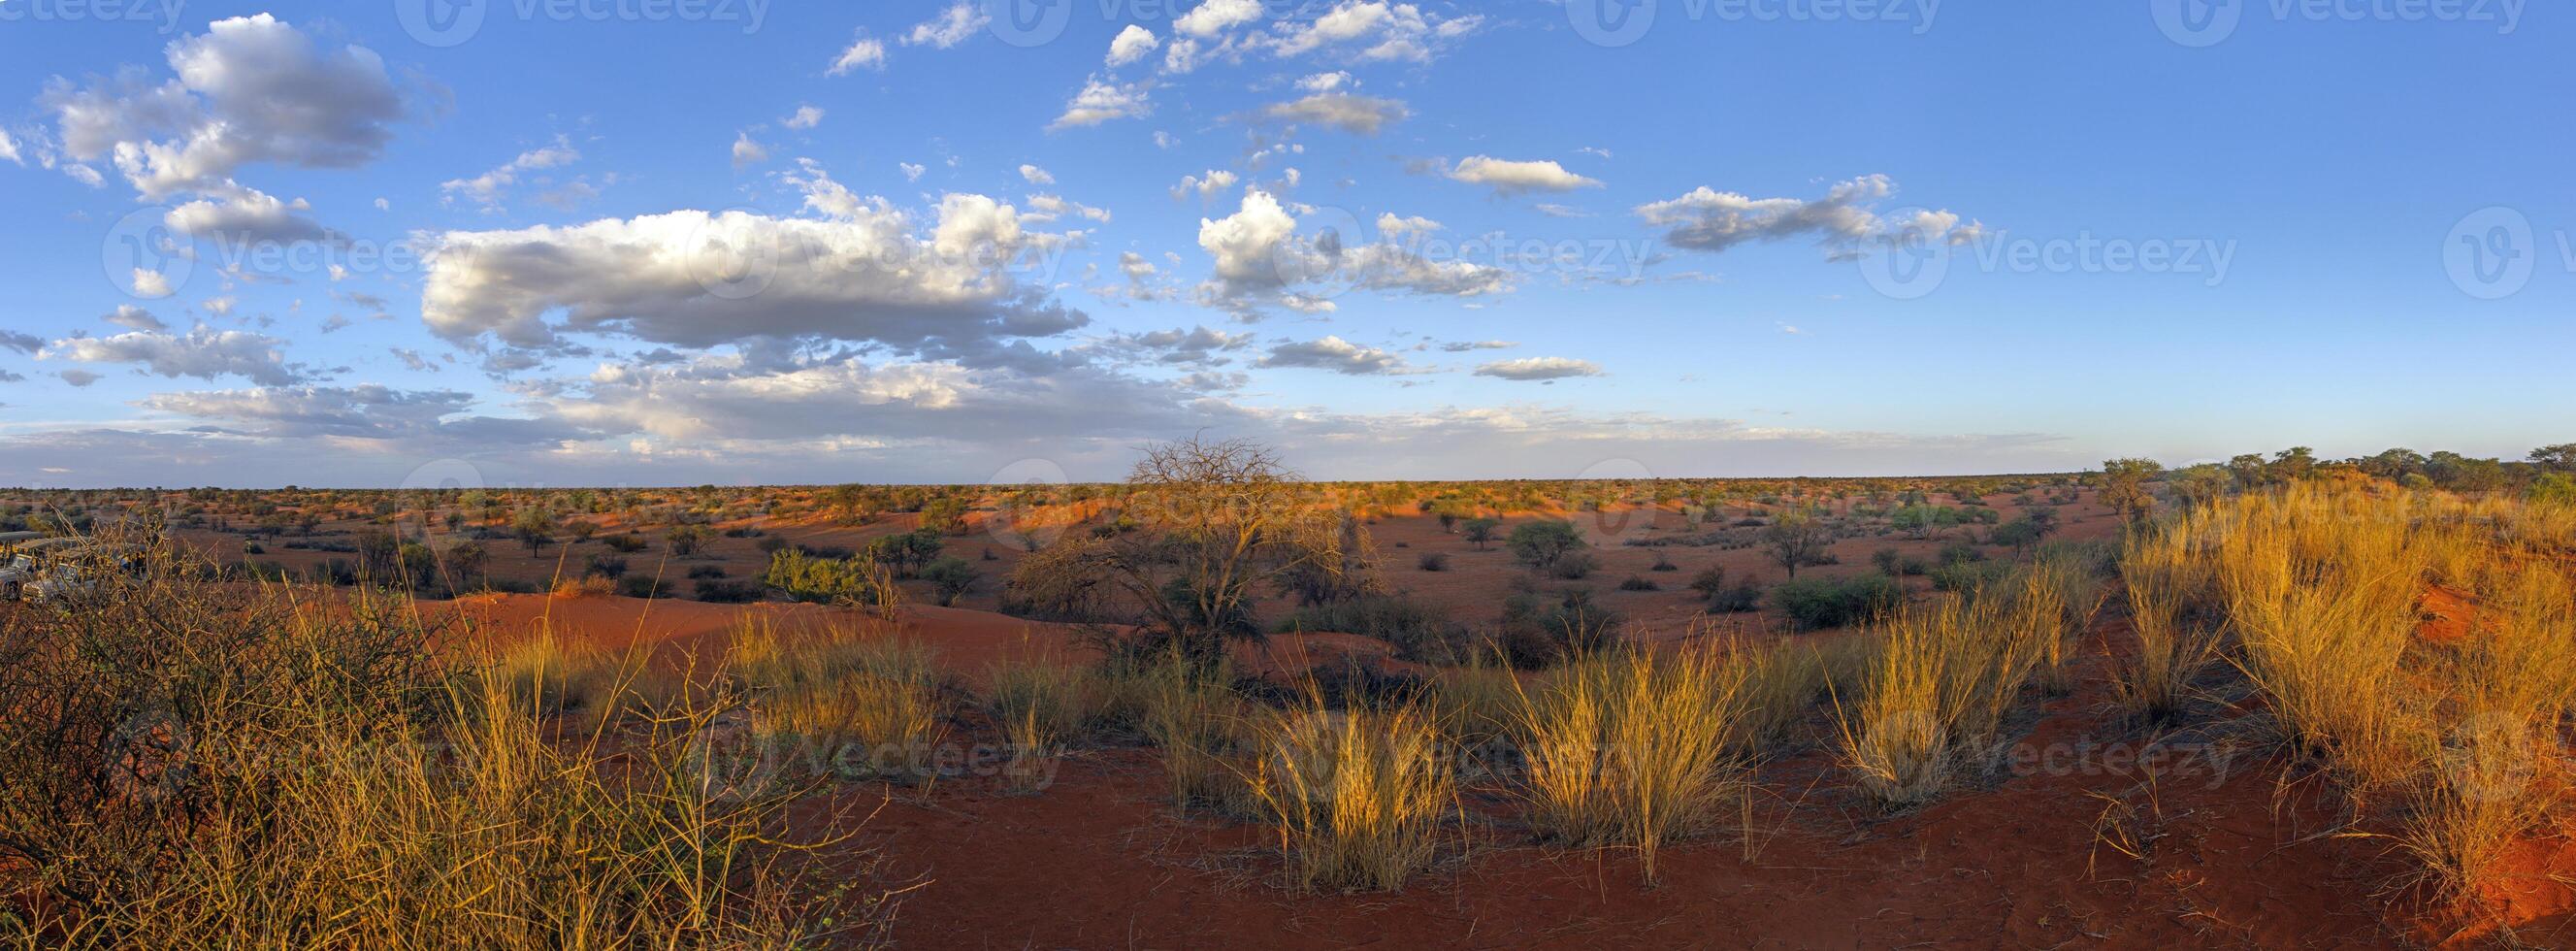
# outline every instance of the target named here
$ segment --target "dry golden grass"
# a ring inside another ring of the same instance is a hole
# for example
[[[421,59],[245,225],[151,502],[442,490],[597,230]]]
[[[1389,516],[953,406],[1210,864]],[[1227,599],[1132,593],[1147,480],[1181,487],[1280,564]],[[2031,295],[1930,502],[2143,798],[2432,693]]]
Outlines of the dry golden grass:
[[[924,644],[858,628],[835,627],[801,636],[783,636],[766,623],[753,623],[738,632],[726,668],[749,694],[754,732],[772,739],[802,744],[805,752],[846,778],[925,783],[935,779],[935,749],[948,732],[936,654]]]
[[[1249,794],[1263,816],[1275,827],[1291,885],[1304,889],[1393,891],[1431,864],[1458,816],[1456,776],[1431,713],[1420,702],[1407,701],[1334,712],[1312,697],[1304,706],[1276,713],[1261,730],[1261,755],[1249,781]]]
[[[158,572],[113,580],[100,600],[71,610],[24,609],[0,617],[0,684],[25,701],[0,712],[0,847],[54,900],[41,921],[0,914],[0,944],[53,947],[463,947],[496,948],[765,947],[871,939],[884,910],[869,899],[843,900],[805,876],[795,854],[833,840],[795,842],[783,818],[794,789],[742,795],[715,781],[704,739],[739,698],[710,695],[619,731],[564,737],[542,708],[614,710],[627,684],[557,645],[532,646],[462,671],[439,662],[409,603],[363,595],[309,602],[295,589],[206,586]],[[576,705],[555,684],[586,683]]]
[[[1516,735],[1522,739],[1527,771],[1521,789],[1530,823],[1551,841],[1581,847],[1626,847],[1639,851],[1647,879],[1655,879],[1657,853],[1664,843],[1708,829],[1725,799],[1743,786],[1745,768],[1733,742],[1742,735],[1743,674],[1714,649],[1699,645],[1659,654],[1639,651],[1582,657],[1537,689],[1518,688]]]
[[[2507,872],[2501,861],[2518,840],[2564,819],[2568,805],[2564,729],[2576,699],[2576,602],[2566,570],[2566,514],[2505,499],[2462,501],[2439,492],[2392,492],[2301,485],[2212,503],[2178,517],[2165,540],[2131,546],[2124,568],[2143,617],[2183,616],[2199,578],[2208,578],[2242,653],[2236,663],[2259,691],[2291,747],[2319,759],[2342,781],[2359,822],[2387,814],[2397,844],[2421,863],[2417,877],[2441,894],[2467,902]],[[2428,585],[2439,583],[2461,594],[2473,614],[2440,642],[2419,634]]]
[[[2126,579],[2125,591],[2135,640],[2134,652],[2118,655],[2111,682],[2114,694],[2127,712],[2143,720],[2164,720],[2179,713],[2191,695],[2192,685],[2217,655],[2218,634],[2188,609],[2195,599],[2210,600],[2197,586],[2202,574],[2194,569],[2186,535],[2180,532],[2142,532],[2131,537],[2123,551]]]
[[[1869,635],[1876,652],[1867,662],[1855,695],[1836,697],[1838,740],[1843,760],[1867,793],[1889,807],[1906,807],[1931,800],[1967,772],[1990,764],[1996,735],[2035,670],[2063,634],[2063,611],[2053,598],[2031,600],[2001,595],[1968,598],[1950,597],[1900,610],[1883,620]],[[1998,588],[2010,592],[2018,579]]]
[[[1254,745],[1252,712],[1247,702],[1228,688],[1229,676],[1221,669],[1212,671],[1177,657],[1165,663],[1135,672],[1139,729],[1161,751],[1173,804],[1186,808],[1200,807],[1231,815],[1250,814],[1252,801],[1244,760]]]
[[[989,691],[985,699],[986,712],[1002,732],[1011,757],[1004,766],[1005,776],[1017,790],[1030,791],[1052,778],[1051,765],[1063,755],[1065,745],[1088,727],[1095,711],[1095,677],[1081,668],[1045,661],[995,663],[988,670]]]

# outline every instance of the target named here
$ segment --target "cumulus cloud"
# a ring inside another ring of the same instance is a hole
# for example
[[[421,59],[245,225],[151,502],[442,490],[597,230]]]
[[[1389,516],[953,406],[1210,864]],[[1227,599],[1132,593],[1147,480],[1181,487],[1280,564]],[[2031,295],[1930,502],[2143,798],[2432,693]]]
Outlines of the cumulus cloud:
[[[158,376],[214,379],[225,376],[239,376],[264,385],[281,386],[305,382],[318,374],[303,365],[286,362],[282,349],[283,340],[243,331],[216,331],[201,326],[183,336],[161,331],[136,331],[103,338],[79,337],[57,340],[38,353],[38,358],[87,363],[132,364]]]
[[[1359,236],[1344,236],[1329,228],[1307,236],[1297,232],[1297,219],[1269,193],[1256,189],[1247,192],[1236,214],[1216,219],[1202,219],[1198,242],[1213,260],[1213,275],[1199,290],[1204,301],[1242,313],[1259,304],[1275,304],[1306,312],[1330,311],[1335,307],[1318,286],[1346,282],[1353,287],[1383,291],[1453,296],[1474,296],[1510,290],[1515,276],[1502,268],[1461,260],[1436,261],[1394,243],[1349,244]]]
[[[1263,15],[1260,0],[1207,0],[1174,21],[1173,28],[1176,33],[1205,39],[1215,37],[1234,27],[1255,21]]]
[[[1515,381],[1536,381],[1543,382],[1576,377],[1604,376],[1604,371],[1595,363],[1583,360],[1557,357],[1533,357],[1513,360],[1485,363],[1474,371],[1475,375]]]
[[[565,333],[610,333],[669,345],[702,347],[738,341],[816,339],[877,343],[915,352],[989,357],[1001,338],[1049,336],[1081,326],[1089,319],[1015,279],[1018,266],[1062,237],[1023,229],[1016,208],[981,195],[944,195],[928,235],[918,233],[910,217],[879,198],[859,199],[814,169],[784,178],[807,189],[808,207],[825,213],[823,220],[687,210],[572,226],[448,233],[435,238],[423,293],[423,316],[431,331],[453,342],[493,339],[508,347],[559,349]]]
[[[1445,175],[1453,180],[1492,188],[1497,194],[1510,195],[1536,191],[1560,192],[1589,187],[1601,187],[1603,182],[1568,171],[1554,160],[1519,161],[1496,159],[1481,154],[1461,160]]]
[[[941,49],[951,48],[965,41],[989,24],[990,18],[975,0],[958,0],[943,11],[938,17],[915,26],[903,38],[904,45],[926,45]]]
[[[1213,198],[1216,194],[1228,191],[1239,181],[1239,176],[1234,172],[1227,170],[1208,170],[1202,175],[1187,175],[1170,191],[1175,199],[1180,199],[1195,191],[1202,200]]]
[[[130,67],[80,87],[59,78],[48,83],[38,102],[54,116],[63,153],[77,162],[111,161],[147,201],[223,186],[241,167],[261,163],[311,168],[349,168],[378,158],[404,111],[404,100],[377,54],[363,46],[330,47],[268,14],[214,21],[203,35],[185,37],[168,45],[165,56],[176,78],[155,84],[143,70]]]
[[[1151,113],[1151,105],[1144,87],[1137,84],[1119,84],[1094,77],[1087,81],[1083,89],[1068,101],[1064,112],[1048,126],[1051,130],[1098,125],[1116,119],[1142,117]]]
[[[1410,113],[1403,103],[1389,99],[1341,93],[1318,93],[1292,102],[1274,104],[1263,110],[1263,117],[1278,121],[1323,124],[1357,134],[1375,135],[1386,125],[1406,118]]]
[[[799,106],[792,115],[782,120],[782,125],[790,129],[809,130],[818,126],[825,116],[825,110],[808,104]]]
[[[1398,216],[1391,213],[1381,213],[1375,225],[1383,235],[1393,238],[1409,235],[1422,235],[1438,231],[1442,227],[1438,222],[1419,216]]]
[[[1055,184],[1055,178],[1044,169],[1032,164],[1021,164],[1018,169],[1019,173],[1025,181],[1033,184],[1046,185]]]
[[[1324,51],[1340,54],[1355,60],[1426,62],[1433,58],[1438,47],[1477,30],[1484,20],[1478,15],[1441,18],[1409,3],[1392,3],[1381,0],[1345,0],[1311,21],[1286,20],[1272,25],[1271,32],[1249,36],[1246,46],[1286,58]]]
[[[302,198],[287,202],[254,190],[234,187],[216,199],[199,199],[177,206],[164,215],[164,223],[174,231],[189,236],[216,238],[237,243],[287,243],[336,239],[340,237],[302,214],[311,208]]]
[[[0,129],[0,160],[5,160],[15,164],[24,165],[24,161],[21,155],[17,144],[5,129]]]
[[[1336,336],[1329,335],[1314,341],[1281,343],[1274,346],[1257,365],[1266,368],[1306,368],[1327,370],[1348,375],[1387,375],[1407,372],[1410,368],[1400,356],[1385,350],[1354,344]]]
[[[1113,39],[1105,58],[1105,65],[1112,68],[1128,65],[1138,61],[1160,46],[1160,40],[1152,30],[1136,24],[1128,24]]]
[[[1036,194],[1028,197],[1027,202],[1030,210],[1021,215],[1021,220],[1030,223],[1047,223],[1068,217],[1078,217],[1092,221],[1105,223],[1112,220],[1112,214],[1108,210],[1069,200],[1053,194]]]
[[[882,71],[886,64],[886,50],[882,41],[868,36],[865,30],[860,30],[855,36],[852,43],[844,49],[827,71],[828,76],[843,76],[857,69],[863,68]]]
[[[1843,259],[1857,256],[1873,245],[1918,241],[1959,244],[1974,240],[1983,230],[1977,223],[1962,224],[1958,215],[1945,211],[1925,211],[1891,218],[1874,211],[1874,204],[1894,193],[1894,182],[1885,175],[1871,175],[1833,185],[1824,197],[1812,200],[1788,198],[1756,199],[1703,186],[1674,199],[1638,206],[1635,211],[1647,224],[1668,229],[1663,240],[1674,247],[1718,253],[1749,242],[1810,238],[1825,248],[1829,257]]]

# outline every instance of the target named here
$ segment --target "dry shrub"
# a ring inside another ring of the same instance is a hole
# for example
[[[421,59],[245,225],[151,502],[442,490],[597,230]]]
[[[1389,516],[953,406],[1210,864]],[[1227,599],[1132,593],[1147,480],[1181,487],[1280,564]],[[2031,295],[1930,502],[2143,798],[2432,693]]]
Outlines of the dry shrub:
[[[1519,689],[1516,734],[1522,738],[1527,771],[1522,790],[1530,822],[1550,841],[1581,847],[1617,846],[1637,849],[1650,882],[1661,844],[1708,829],[1725,798],[1743,786],[1745,769],[1733,743],[1741,734],[1743,672],[1705,645],[1660,654],[1638,651],[1582,657],[1537,689]]]

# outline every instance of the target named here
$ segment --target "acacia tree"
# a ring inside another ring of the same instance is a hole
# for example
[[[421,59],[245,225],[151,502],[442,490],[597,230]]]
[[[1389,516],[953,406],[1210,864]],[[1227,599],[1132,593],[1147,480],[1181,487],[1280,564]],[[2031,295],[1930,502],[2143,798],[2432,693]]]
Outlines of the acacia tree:
[[[1763,538],[1774,559],[1782,565],[1793,581],[1800,565],[1813,564],[1820,558],[1831,541],[1830,531],[1811,509],[1793,509],[1781,513],[1764,531]]]
[[[2133,524],[2152,510],[2155,500],[2145,483],[2164,472],[2161,464],[2149,459],[2131,458],[2105,461],[2100,493],[2103,502],[2121,515],[2125,522]]]

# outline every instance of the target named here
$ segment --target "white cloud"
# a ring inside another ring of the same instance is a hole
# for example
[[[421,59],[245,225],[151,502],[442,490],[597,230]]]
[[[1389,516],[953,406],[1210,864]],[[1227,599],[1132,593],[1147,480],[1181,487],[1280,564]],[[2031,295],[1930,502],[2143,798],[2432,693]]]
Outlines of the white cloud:
[[[1229,191],[1239,180],[1239,176],[1230,170],[1208,170],[1202,175],[1187,175],[1170,191],[1175,199],[1183,198],[1194,190],[1202,200],[1209,199],[1219,193]]]
[[[965,41],[989,24],[990,18],[975,0],[958,0],[934,19],[917,25],[903,38],[904,45],[927,45],[940,49],[951,48]]]
[[[1055,183],[1054,177],[1044,169],[1032,164],[1021,164],[1018,169],[1020,175],[1029,183],[1041,185],[1050,185]]]
[[[899,169],[908,181],[917,182],[926,171],[924,166],[912,163],[898,163]]]
[[[1824,197],[1813,200],[1786,198],[1756,199],[1734,192],[1718,192],[1704,186],[1674,199],[1638,206],[1634,211],[1649,225],[1667,228],[1664,240],[1675,247],[1719,253],[1744,243],[1810,237],[1826,249],[1829,258],[1842,259],[1857,256],[1873,245],[1918,240],[1958,244],[1973,240],[1983,231],[1977,223],[1962,224],[1958,215],[1945,211],[1924,211],[1896,218],[1883,217],[1874,210],[1874,203],[1894,193],[1894,182],[1885,175],[1871,175],[1833,185]]]
[[[77,337],[55,341],[38,354],[38,359],[56,359],[85,363],[136,364],[159,376],[212,379],[228,375],[240,376],[265,385],[289,385],[312,378],[311,370],[285,360],[279,339],[241,331],[216,332],[201,326],[183,336],[160,331],[137,331],[103,338]]]
[[[1556,357],[1533,357],[1482,364],[1474,371],[1475,375],[1515,381],[1550,381],[1567,378],[1601,376],[1605,373],[1597,364],[1584,360]]]
[[[375,160],[392,136],[388,125],[404,117],[404,102],[379,55],[362,46],[325,48],[291,25],[264,14],[213,21],[206,34],[181,38],[168,46],[165,56],[176,78],[155,85],[141,69],[128,69],[81,88],[59,78],[50,81],[38,101],[55,116],[61,147],[76,162],[110,160],[147,201],[222,186],[242,167],[262,163],[312,168],[349,168]]]
[[[560,134],[551,145],[523,152],[507,163],[472,179],[457,179],[442,183],[441,189],[451,200],[460,195],[488,209],[497,207],[507,189],[516,183],[522,173],[566,166],[579,159],[581,154]]]
[[[1089,320],[1015,279],[1022,259],[1061,237],[1023,230],[1014,208],[980,195],[944,195],[929,237],[916,235],[910,216],[877,198],[860,200],[813,169],[781,178],[807,188],[809,206],[829,213],[829,220],[687,210],[559,228],[542,226],[512,231],[452,232],[435,237],[423,291],[423,317],[432,332],[463,344],[489,337],[508,347],[561,349],[566,333],[614,334],[676,346],[704,347],[733,342],[815,339],[878,343],[913,352],[972,360],[1000,359],[1001,340],[1061,334]]]
[[[1438,231],[1443,227],[1438,222],[1419,216],[1400,217],[1390,212],[1381,214],[1375,223],[1378,230],[1389,239],[1409,234],[1422,235]]]
[[[1021,217],[1023,221],[1034,224],[1047,223],[1071,216],[1104,223],[1112,221],[1112,215],[1108,210],[1087,205],[1050,194],[1030,195],[1027,201],[1031,211]]]
[[[799,106],[793,114],[782,121],[782,125],[790,129],[806,130],[817,127],[825,116],[825,110],[808,104]]]
[[[1207,0],[1176,20],[1173,25],[1174,33],[1203,38],[1214,37],[1233,27],[1257,20],[1262,16],[1261,0]]]
[[[1296,86],[1299,90],[1311,93],[1328,93],[1340,91],[1355,85],[1352,75],[1346,71],[1331,72],[1310,74],[1298,80]]]
[[[18,146],[5,129],[0,129],[0,159],[4,159],[14,164],[24,165]]]
[[[1160,46],[1160,40],[1151,30],[1139,25],[1129,24],[1124,27],[1113,40],[1106,55],[1105,65],[1112,68],[1128,65],[1139,60]]]
[[[105,322],[137,331],[160,332],[168,330],[166,323],[136,305],[121,305],[114,311],[100,318]]]
[[[131,275],[130,286],[135,296],[147,299],[156,299],[170,297],[174,292],[165,275],[159,271],[142,268],[134,268]]]
[[[1407,372],[1411,369],[1400,356],[1385,350],[1358,345],[1329,335],[1314,341],[1282,343],[1274,346],[1257,365],[1266,368],[1305,368],[1329,370],[1347,375],[1387,375]]]
[[[1357,237],[1326,231],[1310,236],[1297,234],[1297,220],[1267,191],[1248,190],[1236,214],[1217,219],[1202,219],[1198,243],[1213,259],[1212,277],[1199,288],[1202,301],[1241,313],[1262,303],[1274,304],[1309,313],[1334,310],[1336,305],[1316,286],[1344,280],[1352,287],[1381,291],[1467,297],[1508,291],[1516,277],[1502,268],[1461,260],[1435,261],[1391,243],[1346,244]]]
[[[765,146],[753,140],[746,131],[739,133],[736,141],[730,149],[732,163],[736,170],[768,161],[769,154]]]
[[[330,231],[300,214],[311,209],[302,198],[288,203],[255,190],[234,187],[215,199],[198,199],[173,208],[164,215],[164,223],[174,231],[187,235],[219,238],[238,243],[284,243],[325,240],[335,237]]]
[[[1132,84],[1122,85],[1103,81],[1095,77],[1087,81],[1085,87],[1068,102],[1065,110],[1048,128],[1053,129],[1096,125],[1116,119],[1141,117],[1152,112],[1143,86]]]
[[[1410,113],[1404,104],[1396,100],[1340,93],[1320,93],[1287,103],[1273,104],[1262,112],[1265,117],[1280,121],[1317,123],[1334,126],[1356,134],[1375,135],[1384,125],[1405,119]]]
[[[1462,160],[1446,175],[1453,180],[1490,187],[1499,194],[1510,195],[1533,191],[1560,192],[1589,187],[1602,187],[1601,181],[1570,172],[1553,160],[1520,161],[1502,160],[1478,154]]]
[[[882,71],[886,65],[886,49],[882,41],[868,36],[865,30],[860,30],[853,41],[836,59],[827,72],[828,76],[843,76],[857,69],[864,68]]]

